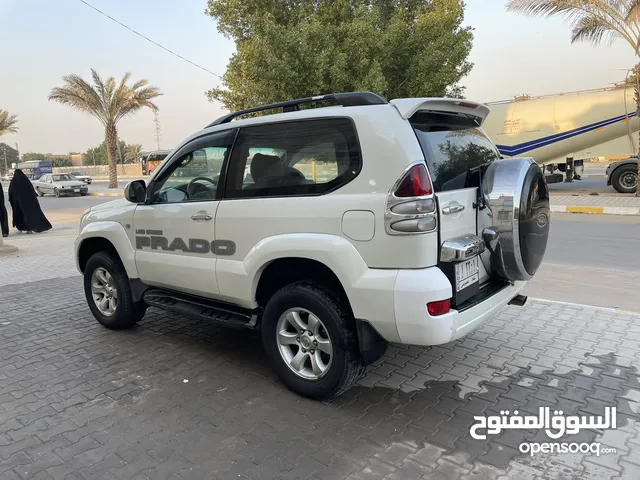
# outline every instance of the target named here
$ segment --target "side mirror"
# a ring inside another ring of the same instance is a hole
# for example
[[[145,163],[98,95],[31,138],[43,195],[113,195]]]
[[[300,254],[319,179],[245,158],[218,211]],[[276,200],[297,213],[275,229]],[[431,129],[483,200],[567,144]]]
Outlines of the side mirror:
[[[124,191],[124,195],[127,200],[132,203],[140,204],[145,202],[146,198],[146,183],[142,180],[136,180],[127,184]]]

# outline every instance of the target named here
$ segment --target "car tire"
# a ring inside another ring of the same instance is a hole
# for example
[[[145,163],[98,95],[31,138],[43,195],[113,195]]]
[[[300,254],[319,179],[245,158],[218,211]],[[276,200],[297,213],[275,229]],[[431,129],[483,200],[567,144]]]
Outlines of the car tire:
[[[54,195],[58,198],[60,197],[60,193],[58,189],[59,188],[54,188]]]
[[[261,324],[263,345],[273,369],[287,387],[300,395],[318,400],[324,400],[339,396],[356,382],[364,371],[359,352],[355,322],[349,308],[336,293],[317,283],[306,281],[300,281],[284,287],[274,294],[268,302],[264,311]],[[303,335],[287,320],[294,312],[298,312],[299,326],[306,324],[309,328]],[[303,365],[297,371],[292,364]],[[311,320],[311,316],[315,317],[320,323]],[[295,362],[299,356],[305,360]],[[319,341],[325,347],[317,346]],[[280,341],[282,331],[284,340]],[[330,349],[331,355],[325,352]]]
[[[141,302],[134,302],[128,277],[124,268],[119,259],[106,252],[98,252],[91,256],[84,269],[84,286],[85,296],[91,311],[98,322],[107,328],[117,330],[131,328],[142,319],[146,311],[146,305]],[[105,296],[105,289],[102,290],[103,294],[95,293],[98,298],[94,298],[94,292],[93,287],[108,286],[111,292],[115,291],[116,300],[115,305],[107,301],[107,307],[100,307],[99,299]],[[101,281],[100,277],[106,277],[107,282]],[[105,312],[112,309],[111,313]]]
[[[620,193],[635,193],[638,185],[638,172],[637,165],[630,164],[626,164],[617,168],[613,173],[611,177],[611,184],[616,191]]]
[[[86,191],[85,193],[82,193],[79,195],[83,196],[87,196],[87,195]]]
[[[39,187],[36,187],[36,194],[37,192],[38,196],[43,197],[44,195],[44,194]]]

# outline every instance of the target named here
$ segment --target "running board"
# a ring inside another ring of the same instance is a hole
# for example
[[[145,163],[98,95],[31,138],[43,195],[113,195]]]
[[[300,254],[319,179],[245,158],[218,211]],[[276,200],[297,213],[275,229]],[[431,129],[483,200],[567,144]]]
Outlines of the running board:
[[[203,298],[159,289],[152,289],[144,292],[142,299],[147,305],[200,320],[212,321],[221,325],[230,327],[256,329],[260,308],[253,311],[232,305]]]

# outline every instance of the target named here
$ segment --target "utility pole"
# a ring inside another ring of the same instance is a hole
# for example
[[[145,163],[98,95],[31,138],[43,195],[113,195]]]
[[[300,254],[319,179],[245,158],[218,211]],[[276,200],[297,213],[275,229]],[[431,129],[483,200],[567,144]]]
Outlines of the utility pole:
[[[5,175],[8,174],[7,158],[6,155],[6,146],[3,146],[4,157]]]
[[[160,150],[160,124],[159,122],[157,110],[154,110],[154,134],[156,139],[157,149]]]

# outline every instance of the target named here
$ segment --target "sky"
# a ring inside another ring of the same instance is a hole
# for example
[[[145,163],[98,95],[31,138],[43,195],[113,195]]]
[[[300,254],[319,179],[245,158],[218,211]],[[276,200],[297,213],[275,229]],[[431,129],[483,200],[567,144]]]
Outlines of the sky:
[[[104,139],[103,127],[98,121],[68,107],[46,100],[51,88],[62,84],[62,76],[72,73],[88,78],[92,67],[104,77],[113,76],[118,79],[127,71],[132,72],[134,79],[147,78],[164,93],[157,101],[161,133],[160,148],[169,149],[225,112],[220,105],[208,101],[204,92],[220,83],[218,78],[170,54],[96,12],[78,0],[0,0],[0,108],[19,116],[19,134],[0,137],[0,143],[18,144],[20,152],[55,153],[84,152]],[[472,72],[460,82],[466,87],[466,98],[483,102],[508,99],[521,94],[539,95],[608,86],[625,78],[626,70],[635,63],[630,47],[622,41],[596,47],[589,44],[571,44],[568,25],[561,19],[532,19],[503,11],[507,0],[467,0],[465,24],[474,27],[474,41],[470,59],[475,64]],[[222,75],[234,50],[234,43],[217,32],[215,21],[204,14],[207,0],[85,0],[91,4],[146,36],[210,71]],[[140,143],[147,150],[156,148],[153,113],[144,110],[118,124],[120,137],[128,143]]]

